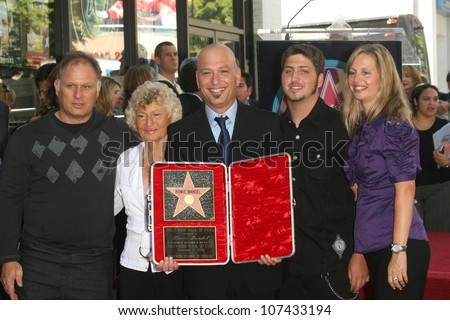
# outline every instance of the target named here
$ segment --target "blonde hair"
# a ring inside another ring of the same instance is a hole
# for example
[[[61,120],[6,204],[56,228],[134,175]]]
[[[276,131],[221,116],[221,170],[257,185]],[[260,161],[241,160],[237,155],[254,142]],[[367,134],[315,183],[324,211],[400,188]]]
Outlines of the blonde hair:
[[[353,51],[347,63],[346,70],[346,83],[344,93],[344,118],[346,127],[350,137],[353,137],[361,124],[363,118],[367,118],[367,121],[370,121],[380,114],[384,114],[390,117],[392,121],[403,122],[405,119],[411,123],[412,112],[401,82],[394,60],[388,50],[383,46],[379,44],[364,44]],[[369,54],[375,58],[376,62],[376,67],[380,77],[380,84],[375,99],[374,105],[366,116],[365,111],[362,103],[354,97],[350,89],[348,82],[349,71],[357,57],[362,53]]]
[[[167,112],[171,123],[181,119],[182,115],[182,109],[180,101],[177,97],[173,90],[169,88],[166,84],[158,82],[146,81],[134,90],[125,111],[125,116],[128,126],[139,136],[136,125],[136,115],[139,109],[141,109],[152,103],[156,103],[164,108]]]
[[[421,72],[415,66],[409,65],[404,65],[403,67],[402,65],[402,70],[404,70],[412,79],[414,83],[413,86],[413,88],[419,84],[422,83]]]
[[[121,88],[121,84],[117,81],[114,79],[110,77],[103,76],[101,79],[101,86],[100,90],[99,95],[96,102],[95,109],[107,115],[111,115],[112,109],[110,94],[116,84],[117,85]]]

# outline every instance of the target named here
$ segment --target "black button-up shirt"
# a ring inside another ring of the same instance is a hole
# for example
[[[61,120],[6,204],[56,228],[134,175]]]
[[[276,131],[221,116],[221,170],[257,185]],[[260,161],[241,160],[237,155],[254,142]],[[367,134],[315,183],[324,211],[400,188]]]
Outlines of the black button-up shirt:
[[[292,156],[292,175],[293,193],[296,203],[294,210],[296,247],[296,252],[292,260],[301,265],[301,273],[307,276],[322,274],[338,268],[347,268],[348,262],[353,251],[354,198],[342,167],[347,157],[348,137],[340,112],[326,105],[320,97],[309,115],[301,121],[298,128],[292,120],[289,110],[280,116],[280,122],[284,140],[286,144],[285,150]]]

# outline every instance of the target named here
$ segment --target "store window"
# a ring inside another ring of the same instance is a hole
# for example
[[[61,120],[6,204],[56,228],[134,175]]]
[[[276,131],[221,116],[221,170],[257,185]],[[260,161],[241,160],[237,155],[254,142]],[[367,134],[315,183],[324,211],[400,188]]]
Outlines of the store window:
[[[33,80],[34,72],[43,64],[55,61],[53,53],[54,36],[52,22],[53,6],[54,0],[0,0],[0,79],[2,83],[6,85],[14,91],[16,98],[12,106],[13,111],[10,117],[11,121],[20,123],[34,114],[35,108],[38,104],[37,93]]]
[[[233,0],[187,0],[188,10],[188,17],[203,20],[222,25],[234,26],[233,15]]]
[[[120,69],[120,60],[124,46],[123,17],[123,2],[112,0],[86,0],[82,1],[72,1],[71,31],[72,35],[72,45],[73,49],[85,51],[94,55],[100,63],[104,75],[109,75],[111,71]]]
[[[189,57],[193,57],[197,55],[203,47],[204,47],[210,44],[214,43],[215,33],[214,31],[192,27],[190,28],[189,37]]]
[[[160,43],[166,41],[172,42],[176,47],[177,43],[177,23],[176,0],[136,0],[137,14],[138,43],[145,48],[148,53],[146,59],[154,59],[154,48]]]
[[[71,19],[73,45],[74,49],[90,52],[96,56],[105,75],[118,74],[124,47],[124,30],[123,26],[124,0],[85,0],[72,2],[72,9],[73,15]],[[153,57],[154,49],[159,42],[170,41],[176,44],[176,0],[136,0],[138,50],[139,60],[149,62]]]

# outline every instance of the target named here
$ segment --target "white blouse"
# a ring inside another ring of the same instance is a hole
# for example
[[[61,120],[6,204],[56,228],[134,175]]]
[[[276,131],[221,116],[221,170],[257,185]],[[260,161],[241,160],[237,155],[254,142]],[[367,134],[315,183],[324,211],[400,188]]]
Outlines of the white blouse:
[[[115,189],[114,204],[114,211],[116,216],[125,206],[125,212],[127,216],[127,222],[126,227],[127,233],[125,241],[124,249],[120,257],[120,264],[125,267],[131,269],[146,272],[150,263],[152,272],[157,272],[155,263],[151,263],[145,258],[151,251],[152,246],[151,241],[152,234],[148,231],[147,224],[147,198],[144,192],[142,177],[142,171],[144,144],[143,142],[138,145],[123,152],[119,158],[117,163]]]

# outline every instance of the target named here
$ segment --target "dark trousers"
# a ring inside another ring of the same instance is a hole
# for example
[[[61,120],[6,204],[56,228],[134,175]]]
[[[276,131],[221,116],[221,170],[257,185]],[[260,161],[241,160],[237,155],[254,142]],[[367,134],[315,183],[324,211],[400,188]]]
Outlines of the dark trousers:
[[[119,294],[121,300],[172,300],[187,299],[182,290],[183,272],[183,268],[180,269],[169,274],[162,272],[152,273],[150,269],[146,272],[137,271],[121,266],[120,267],[120,289]]]
[[[302,271],[302,266],[298,261],[290,260],[288,264],[288,268],[283,286],[280,295],[280,299],[287,300],[330,300],[351,299],[355,299],[357,296],[350,291],[350,286],[348,278],[347,268],[336,269],[327,273],[314,275],[305,275]]]
[[[393,290],[388,283],[387,268],[392,255],[390,247],[366,254],[364,254],[368,265],[370,276],[370,282],[372,289],[374,299],[391,300],[423,299],[430,257],[430,249],[428,241],[420,240],[415,240],[409,239],[407,245],[407,268],[408,282],[402,290]]]
[[[83,299],[112,299],[112,252],[94,252],[63,254],[55,252],[49,248],[32,244],[21,244],[21,257],[20,262],[23,269],[23,292],[27,299],[68,299],[72,300]]]
[[[190,299],[195,300],[274,300],[279,298],[279,288],[275,289],[255,290],[251,290],[244,276],[243,265],[235,264],[231,261],[227,265],[206,267],[187,267],[185,270],[184,290]],[[262,266],[262,268],[273,268],[275,267]],[[264,284],[264,278],[260,281]]]

